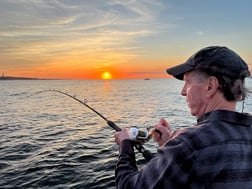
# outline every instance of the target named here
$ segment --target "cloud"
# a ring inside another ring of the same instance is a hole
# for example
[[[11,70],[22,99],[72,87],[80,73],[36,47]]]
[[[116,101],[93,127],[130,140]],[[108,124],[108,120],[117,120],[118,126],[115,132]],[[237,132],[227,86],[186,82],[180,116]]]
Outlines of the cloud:
[[[40,0],[0,0],[0,37],[1,35],[0,54],[1,57],[0,64],[4,63],[6,67],[11,65],[20,69],[24,68],[40,66],[51,66],[55,67],[59,62],[68,61],[64,63],[81,67],[92,67],[117,64],[118,63],[126,63],[138,56],[144,54],[144,46],[142,46],[141,41],[150,36],[156,35],[160,26],[158,19],[159,9],[162,9],[161,1],[143,0],[131,0],[127,1],[119,0],[110,0],[102,1],[98,0],[86,1],[68,1],[52,0],[48,1]]]
[[[195,33],[199,36],[202,36],[206,34],[206,32],[201,30],[200,30]]]

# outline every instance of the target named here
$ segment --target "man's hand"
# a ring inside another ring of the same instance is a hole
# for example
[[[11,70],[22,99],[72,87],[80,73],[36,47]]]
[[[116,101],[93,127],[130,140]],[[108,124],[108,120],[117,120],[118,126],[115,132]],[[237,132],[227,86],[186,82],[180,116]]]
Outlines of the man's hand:
[[[172,132],[171,131],[170,125],[168,123],[164,118],[161,118],[158,124],[154,125],[154,128],[158,130],[160,132],[154,132],[153,136],[154,142],[155,140],[158,144],[160,146],[164,145],[169,139],[171,135]]]
[[[118,132],[115,133],[115,142],[119,145],[123,140],[130,139],[129,134],[129,128],[122,128],[122,130]]]

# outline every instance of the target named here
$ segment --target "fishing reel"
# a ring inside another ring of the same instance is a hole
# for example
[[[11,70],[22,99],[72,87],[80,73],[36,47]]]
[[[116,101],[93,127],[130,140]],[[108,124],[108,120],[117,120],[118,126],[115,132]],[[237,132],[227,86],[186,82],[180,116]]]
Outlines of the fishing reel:
[[[145,128],[141,130],[135,127],[131,127],[128,132],[128,133],[130,140],[138,142],[143,144],[144,143],[148,142],[152,137],[153,133],[154,135],[155,129],[150,130]]]

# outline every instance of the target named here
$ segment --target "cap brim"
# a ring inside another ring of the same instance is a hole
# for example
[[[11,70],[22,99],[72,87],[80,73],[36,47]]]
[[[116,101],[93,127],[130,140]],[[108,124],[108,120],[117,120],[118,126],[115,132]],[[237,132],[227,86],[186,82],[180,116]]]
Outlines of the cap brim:
[[[195,68],[187,63],[183,63],[183,64],[178,65],[174,67],[169,68],[165,71],[169,74],[176,78],[176,79],[183,80],[184,75],[185,73],[190,71],[194,69]]]

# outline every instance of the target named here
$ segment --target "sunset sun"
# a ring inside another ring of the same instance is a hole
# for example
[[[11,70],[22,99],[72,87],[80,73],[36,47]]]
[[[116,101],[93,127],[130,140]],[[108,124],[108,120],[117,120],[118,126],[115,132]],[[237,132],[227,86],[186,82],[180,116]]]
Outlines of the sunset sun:
[[[103,72],[101,77],[103,77],[101,78],[107,80],[108,79],[112,79],[112,76],[110,72],[106,71],[107,72]]]

